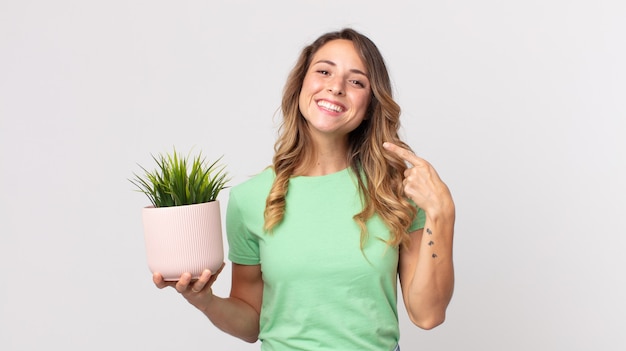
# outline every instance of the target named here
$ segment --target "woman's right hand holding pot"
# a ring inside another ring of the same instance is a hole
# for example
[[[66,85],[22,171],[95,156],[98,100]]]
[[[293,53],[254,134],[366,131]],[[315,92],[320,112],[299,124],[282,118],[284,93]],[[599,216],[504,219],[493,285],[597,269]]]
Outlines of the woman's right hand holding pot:
[[[200,310],[204,310],[211,302],[213,297],[212,286],[224,267],[224,262],[214,275],[208,268],[204,270],[198,279],[192,279],[191,274],[187,272],[182,274],[178,281],[165,281],[162,275],[157,272],[153,273],[153,280],[155,285],[160,289],[168,287],[173,287],[190,303]]]

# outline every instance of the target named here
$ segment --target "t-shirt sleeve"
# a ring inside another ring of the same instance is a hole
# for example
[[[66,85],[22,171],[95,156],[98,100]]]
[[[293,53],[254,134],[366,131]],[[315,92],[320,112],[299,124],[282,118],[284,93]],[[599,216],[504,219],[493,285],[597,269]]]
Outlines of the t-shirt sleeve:
[[[426,216],[424,211],[420,208],[418,208],[418,211],[415,219],[412,224],[409,228],[409,232],[411,232],[424,228],[425,224]]]
[[[245,224],[245,214],[242,210],[237,200],[237,194],[233,191],[231,191],[228,203],[226,215],[226,230],[229,249],[228,257],[231,262],[244,265],[255,265],[260,263],[259,246],[258,237],[252,233],[250,231]]]

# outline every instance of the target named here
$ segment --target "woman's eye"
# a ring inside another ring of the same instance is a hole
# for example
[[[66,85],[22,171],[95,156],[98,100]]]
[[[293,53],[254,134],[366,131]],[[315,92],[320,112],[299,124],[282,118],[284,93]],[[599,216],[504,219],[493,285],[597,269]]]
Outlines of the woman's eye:
[[[351,83],[360,87],[365,87],[365,85],[361,82],[357,80],[353,80],[350,82],[353,82]]]
[[[328,71],[324,70],[318,70],[317,72],[323,75],[328,75],[329,73]]]

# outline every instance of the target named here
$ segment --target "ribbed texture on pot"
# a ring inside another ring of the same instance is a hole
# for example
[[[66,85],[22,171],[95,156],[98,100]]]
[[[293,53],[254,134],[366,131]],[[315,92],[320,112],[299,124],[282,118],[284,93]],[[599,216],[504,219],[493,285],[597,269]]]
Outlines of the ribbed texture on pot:
[[[204,269],[209,269],[215,273],[224,261],[224,252],[222,235],[220,206],[218,201],[200,204],[160,208],[146,207],[142,211],[148,268],[153,272],[160,272],[166,280],[178,280],[181,274],[187,272],[191,273],[193,278],[198,278]]]

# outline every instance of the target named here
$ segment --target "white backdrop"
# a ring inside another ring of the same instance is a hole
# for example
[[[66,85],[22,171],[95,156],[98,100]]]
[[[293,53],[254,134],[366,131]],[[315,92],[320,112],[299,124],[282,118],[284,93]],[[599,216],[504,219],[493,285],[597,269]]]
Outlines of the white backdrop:
[[[626,119],[626,3],[620,0],[464,1],[195,1],[132,0],[86,1],[0,0],[0,268],[0,350],[259,350],[259,344],[247,344],[220,332],[172,290],[156,290],[145,262],[140,211],[148,202],[127,180],[140,164],[150,165],[150,154],[176,148],[183,152],[196,147],[212,158],[222,155],[236,184],[270,164],[277,123],[275,116],[285,78],[302,47],[324,32],[350,25],[373,38],[385,56],[403,112],[403,135],[416,152],[433,163],[453,192],[457,206],[455,253],[457,285],[445,324],[426,332],[410,325],[401,307],[401,345],[404,350],[625,350],[626,304],[625,143]],[[217,294],[228,295],[230,270],[225,270],[215,286]],[[220,194],[223,214],[229,193]]]

